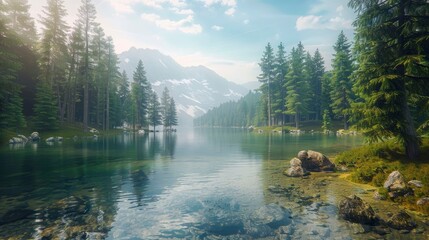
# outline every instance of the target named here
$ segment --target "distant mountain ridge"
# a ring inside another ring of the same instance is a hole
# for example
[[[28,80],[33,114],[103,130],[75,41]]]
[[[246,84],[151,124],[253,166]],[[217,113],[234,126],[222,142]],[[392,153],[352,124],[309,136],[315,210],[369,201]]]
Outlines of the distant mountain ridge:
[[[171,96],[175,99],[179,117],[179,125],[191,125],[193,119],[205,113],[210,109],[230,100],[236,100],[245,95],[249,91],[246,87],[239,85],[227,80],[212,70],[204,66],[183,67],[179,64],[171,57],[163,54],[157,50],[149,49],[138,49],[133,47],[119,55],[121,71],[125,70],[131,82],[136,67],[139,60],[142,60],[146,72],[146,76],[151,83],[154,89],[160,97],[164,87],[168,88]]]

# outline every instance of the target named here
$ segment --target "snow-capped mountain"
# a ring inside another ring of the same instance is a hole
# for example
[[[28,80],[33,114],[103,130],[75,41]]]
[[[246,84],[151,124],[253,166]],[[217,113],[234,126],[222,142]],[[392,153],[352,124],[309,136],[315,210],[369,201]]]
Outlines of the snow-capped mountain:
[[[160,97],[164,87],[167,87],[175,101],[179,117],[179,124],[183,126],[192,123],[192,119],[201,115],[210,109],[228,101],[238,99],[246,94],[249,90],[244,87],[229,81],[219,75],[215,72],[203,66],[189,67],[184,67],[180,65],[171,57],[163,54],[156,50],[131,48],[127,51],[119,54],[121,70],[125,70],[131,82],[138,60],[142,60],[146,73],[147,78],[151,83],[153,88]]]

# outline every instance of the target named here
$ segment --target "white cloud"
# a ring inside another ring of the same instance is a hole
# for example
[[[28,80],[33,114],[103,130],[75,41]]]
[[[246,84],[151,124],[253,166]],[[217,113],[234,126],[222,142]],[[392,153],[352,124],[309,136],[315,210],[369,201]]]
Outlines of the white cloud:
[[[204,4],[205,7],[209,7],[217,4],[226,7],[228,7],[228,9],[224,12],[226,15],[233,16],[236,11],[237,4],[236,0],[201,0]]]
[[[162,19],[159,15],[155,14],[145,14],[145,13],[141,15],[141,18],[145,20],[153,23],[157,26],[163,29],[172,31],[173,30],[178,30],[184,33],[195,34],[201,33],[202,29],[201,25],[193,23],[193,16],[189,14],[186,18],[176,21],[175,21],[168,19]]]
[[[171,8],[172,11],[177,14],[182,15],[193,15],[194,13],[195,12],[191,9],[185,9],[175,8]]]
[[[225,11],[225,14],[231,16],[233,16],[236,10],[235,8],[229,8],[229,9]]]
[[[202,0],[202,3],[203,1],[206,7],[208,7],[217,4],[219,4],[223,6],[231,7],[235,7],[237,4],[236,0]]]
[[[215,25],[214,24],[211,28],[216,31],[219,31],[225,29],[221,26]]]
[[[296,22],[296,28],[298,31],[314,29],[328,29],[332,30],[351,29],[352,27],[352,21],[338,16],[336,17],[331,18],[327,18],[320,16],[312,15],[309,15],[305,16],[299,16]]]
[[[249,25],[250,20],[249,19],[245,19],[243,22],[243,24],[247,25],[248,23]]]

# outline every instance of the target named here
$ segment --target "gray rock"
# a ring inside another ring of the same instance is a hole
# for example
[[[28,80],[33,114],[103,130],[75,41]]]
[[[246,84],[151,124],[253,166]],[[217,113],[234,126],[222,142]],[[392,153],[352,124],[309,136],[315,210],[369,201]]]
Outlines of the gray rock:
[[[429,197],[425,197],[420,199],[419,199],[416,204],[419,205],[424,205],[429,204]]]
[[[332,171],[335,169],[335,165],[324,155],[322,153],[310,150],[306,151],[301,151],[298,153],[298,157],[302,162],[302,167],[307,170],[310,171],[314,171],[318,172],[323,171]]]
[[[411,230],[415,228],[416,227],[416,223],[415,222],[410,215],[405,212],[406,211],[401,210],[400,212],[394,215],[386,221],[388,226],[398,230]]]
[[[273,229],[277,229],[281,226],[283,226],[287,225],[291,223],[291,211],[283,207],[273,203],[269,204],[261,207],[251,214],[251,218],[250,216],[252,222],[258,224],[266,225]]]
[[[29,137],[30,140],[33,141],[38,141],[40,140],[40,136],[38,132],[33,132]]]
[[[307,160],[308,156],[308,154],[306,150],[303,150],[299,152],[297,156],[298,159],[302,161]]]
[[[301,177],[305,175],[305,170],[300,166],[296,166],[294,167],[290,167],[289,169],[285,170],[284,174],[287,176],[292,177]]]
[[[23,135],[18,135],[18,137],[19,139],[20,137],[25,144],[28,140],[28,138]]]
[[[290,163],[291,167],[300,166],[302,165],[302,163],[300,159],[298,158],[292,158],[294,159],[290,160]]]
[[[393,191],[403,189],[406,187],[404,179],[402,175],[399,171],[392,171],[394,172],[390,173],[388,177],[383,186],[390,191]]]
[[[379,220],[371,206],[355,195],[350,195],[352,196],[347,197],[340,202],[339,207],[339,215],[344,219],[356,223],[364,224],[373,225],[377,224]]]
[[[13,137],[9,140],[9,144],[20,144],[24,143],[23,139],[22,139],[18,137]]]
[[[409,185],[420,188],[424,186],[423,185],[421,181],[417,180],[412,180],[408,182],[408,186]]]
[[[378,191],[375,191],[373,195],[373,198],[376,200],[386,200],[387,198],[379,193]]]
[[[45,140],[47,142],[54,142],[55,140],[55,138],[54,137],[50,137]]]

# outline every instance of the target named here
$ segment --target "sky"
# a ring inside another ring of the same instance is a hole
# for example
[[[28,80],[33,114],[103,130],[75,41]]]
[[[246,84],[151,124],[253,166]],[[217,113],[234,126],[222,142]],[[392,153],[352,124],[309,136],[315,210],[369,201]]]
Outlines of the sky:
[[[97,10],[97,21],[105,31],[106,35],[112,37],[118,54],[132,47],[156,49],[163,53],[172,57],[180,64],[184,66],[192,66],[203,65],[213,70],[230,81],[241,83],[257,81],[257,77],[260,73],[259,63],[266,45],[270,43],[275,51],[281,41],[288,52],[301,41],[307,51],[312,54],[318,48],[325,60],[325,66],[329,71],[333,52],[333,45],[342,29],[350,41],[354,40],[352,23],[356,17],[353,11],[347,7],[348,0],[91,0]],[[65,18],[71,27],[76,19],[80,1],[74,0],[64,0],[64,5],[69,13]],[[31,15],[38,21],[42,15],[42,8],[47,5],[47,0],[29,0]]]

